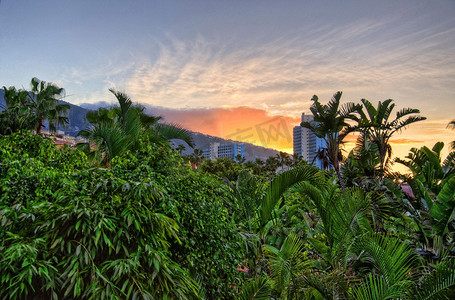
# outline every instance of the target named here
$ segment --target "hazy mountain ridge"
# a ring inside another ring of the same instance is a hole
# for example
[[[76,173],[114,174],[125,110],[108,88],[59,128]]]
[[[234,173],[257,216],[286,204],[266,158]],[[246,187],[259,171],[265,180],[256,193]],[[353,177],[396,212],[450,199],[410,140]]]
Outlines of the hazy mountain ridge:
[[[205,149],[209,147],[210,143],[217,142],[221,144],[226,144],[241,143],[245,144],[245,156],[246,160],[254,161],[257,157],[264,160],[279,153],[279,151],[272,149],[254,145],[249,143],[245,143],[226,139],[197,132],[191,132],[194,145],[196,149]],[[85,117],[87,112],[93,109],[114,105],[105,102],[90,104],[81,104],[86,108],[69,103],[65,101],[60,101],[70,105],[70,109],[68,117],[69,121],[69,125],[64,130],[66,134],[74,136],[81,130],[85,129],[89,124]],[[182,154],[189,154],[194,151],[185,142],[178,140],[173,140],[174,145],[182,144],[187,148]],[[4,91],[0,88],[0,106],[5,106],[4,95]],[[63,130],[63,127],[58,129]]]

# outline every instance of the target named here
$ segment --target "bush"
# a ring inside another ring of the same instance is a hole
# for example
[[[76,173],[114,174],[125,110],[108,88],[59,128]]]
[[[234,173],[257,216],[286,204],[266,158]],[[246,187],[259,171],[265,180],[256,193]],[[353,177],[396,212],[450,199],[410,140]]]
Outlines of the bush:
[[[180,158],[165,145],[142,141],[138,151],[126,153],[112,161],[112,169],[87,168],[86,155],[68,148],[58,149],[50,141],[29,133],[23,133],[0,138],[1,177],[0,212],[0,294],[10,299],[89,298],[130,298],[134,296],[146,298],[192,298],[198,293],[195,279],[203,283],[207,296],[226,298],[234,294],[233,285],[239,274],[236,268],[241,257],[239,237],[224,206],[224,192],[213,179],[184,167]]]

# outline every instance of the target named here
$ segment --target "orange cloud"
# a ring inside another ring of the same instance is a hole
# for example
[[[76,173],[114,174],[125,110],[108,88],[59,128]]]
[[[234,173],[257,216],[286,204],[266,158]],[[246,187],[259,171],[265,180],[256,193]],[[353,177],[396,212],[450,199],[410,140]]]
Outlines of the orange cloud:
[[[402,139],[398,139],[390,140],[389,143],[392,144],[412,144],[423,143],[426,141],[420,140],[415,140],[411,139],[401,138]]]
[[[300,118],[271,115],[265,110],[246,107],[199,109],[172,109],[155,107],[150,110],[155,115],[160,115],[167,123],[177,123],[190,130],[237,141],[246,142],[265,147],[275,149],[292,153],[293,127],[300,124]]]

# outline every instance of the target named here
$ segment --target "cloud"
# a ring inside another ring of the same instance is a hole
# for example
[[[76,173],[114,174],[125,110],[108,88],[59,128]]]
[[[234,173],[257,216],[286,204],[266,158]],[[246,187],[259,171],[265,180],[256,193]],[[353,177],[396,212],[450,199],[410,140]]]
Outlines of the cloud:
[[[233,140],[252,143],[260,146],[282,150],[289,150],[292,146],[292,133],[293,127],[299,125],[301,119],[282,116],[275,116],[271,115],[265,110],[246,107],[218,108],[196,109],[172,109],[160,107],[153,107],[147,106],[147,112],[162,116],[165,122],[172,123],[176,123],[190,130]]]
[[[455,85],[455,56],[450,54],[454,47],[445,47],[443,51],[436,46],[445,40],[453,40],[451,29],[445,30],[436,26],[410,33],[397,25],[393,32],[387,29],[398,20],[391,19],[381,22],[361,20],[339,27],[302,28],[302,36],[281,38],[265,42],[253,42],[238,45],[228,41],[212,41],[199,37],[193,40],[179,40],[172,37],[160,43],[158,58],[143,57],[126,81],[126,90],[136,98],[146,103],[174,108],[207,108],[245,105],[257,108],[265,108],[279,115],[295,115],[308,109],[312,95],[316,94],[327,100],[336,90],[343,90],[347,96],[356,101],[363,97],[375,100],[384,100],[382,95],[391,90],[389,97],[399,96],[404,106],[412,105],[417,97],[424,97],[426,92],[418,91],[420,87],[427,87],[432,90],[449,90],[448,86]]]
[[[424,141],[422,140],[415,140],[403,138],[401,139],[397,139],[389,140],[389,143],[392,144],[409,144],[424,143]]]

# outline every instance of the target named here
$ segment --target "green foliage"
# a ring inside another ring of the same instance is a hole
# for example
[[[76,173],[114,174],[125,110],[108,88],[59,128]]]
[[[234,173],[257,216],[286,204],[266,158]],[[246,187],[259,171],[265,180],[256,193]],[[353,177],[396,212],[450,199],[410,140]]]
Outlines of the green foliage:
[[[273,210],[280,200],[283,195],[288,189],[294,185],[299,182],[304,181],[314,182],[315,178],[314,175],[319,171],[316,167],[308,165],[296,168],[282,173],[276,176],[270,183],[266,188],[265,192],[265,196],[260,208],[260,221],[262,226],[267,223],[272,215]]]
[[[270,275],[273,281],[273,287],[282,298],[293,299],[293,296],[298,288],[297,281],[298,276],[305,272],[309,264],[306,258],[303,241],[296,234],[290,234],[285,240],[282,246],[278,249],[272,246],[264,245],[264,251],[268,259],[268,266],[271,274]]]
[[[453,261],[444,261],[436,265],[432,273],[425,275],[420,286],[417,286],[413,289],[409,291],[408,295],[410,299],[417,299],[421,300],[432,299],[452,299],[455,294],[454,289],[450,292],[447,290],[455,285],[455,265]]]
[[[241,273],[236,269],[242,256],[240,252],[240,238],[224,206],[225,194],[217,181],[182,166],[181,158],[165,144],[156,144],[140,139],[137,153],[127,152],[112,161],[112,169],[87,168],[85,154],[69,149],[56,149],[49,140],[30,134],[16,134],[1,139],[2,174],[11,174],[1,177],[3,190],[0,205],[1,228],[0,261],[2,272],[0,283],[0,293],[12,299],[32,298],[115,298],[119,299],[141,297],[148,299],[181,298],[195,297],[198,290],[194,278],[201,278],[208,296],[225,298],[233,295]],[[22,182],[13,182],[21,173]],[[42,192],[47,186],[49,192]]]
[[[68,176],[72,175],[75,171],[87,167],[85,154],[72,150],[67,147],[60,149],[56,149],[51,140],[26,132],[8,135],[0,139],[0,186],[0,199],[3,204],[17,204],[28,206],[31,200],[33,202],[44,200],[51,196],[60,188],[64,185],[63,179]]]
[[[173,218],[179,225],[179,237],[182,243],[171,243],[171,250],[173,259],[182,266],[190,271],[193,277],[198,279],[204,287],[207,296],[224,298],[232,296],[236,290],[231,286],[241,280],[241,273],[236,269],[243,257],[241,238],[229,215],[226,202],[229,198],[227,192],[216,179],[184,167],[180,155],[176,152],[170,153],[169,145],[163,144],[159,145],[146,143],[133,153],[129,152],[112,161],[112,169],[115,174],[129,180],[138,180],[146,174],[153,174],[154,178],[163,188],[161,199],[159,203],[161,212]]]
[[[450,230],[452,232],[455,230],[454,225],[455,201],[455,177],[453,177],[447,181],[438,195],[435,202],[431,208],[430,213],[431,216],[434,221],[434,225],[433,226],[438,235],[443,235],[449,232],[449,226],[451,227]]]
[[[66,147],[56,149],[51,140],[26,132],[13,133],[0,138],[0,278],[0,293],[4,299],[56,299],[60,298],[95,299],[194,299],[198,298],[217,299],[336,299],[436,299],[453,298],[455,282],[453,259],[454,240],[455,186],[452,154],[441,163],[442,142],[432,148],[414,149],[405,163],[414,171],[407,179],[413,189],[416,198],[406,196],[392,179],[376,177],[378,168],[377,145],[369,141],[352,153],[342,172],[351,187],[342,189],[333,174],[302,163],[292,164],[284,153],[263,162],[240,164],[228,159],[203,162],[198,170],[191,170],[177,151],[173,150],[163,138],[167,131],[171,136],[185,131],[156,125],[159,117],[146,116],[140,108],[134,107],[126,95],[119,93],[119,107],[92,112],[87,115],[99,134],[98,153],[92,152],[105,160],[107,168],[91,167],[84,152]],[[314,109],[324,113],[340,113],[335,101],[326,107],[314,102]],[[281,164],[294,168],[275,175],[275,169]],[[347,106],[341,113],[353,112],[354,106]],[[20,101],[21,94],[14,90],[14,96]],[[20,117],[12,122],[20,127]],[[400,116],[410,112],[401,110]]]
[[[244,285],[241,292],[236,299],[241,300],[265,300],[270,299],[271,289],[271,285],[269,279],[266,277],[259,277],[250,281],[249,283]]]
[[[219,158],[213,161],[208,159],[203,161],[199,166],[199,169],[205,172],[215,175],[225,177],[231,181],[235,181],[241,172],[245,167],[237,163],[233,160],[229,158]]]

